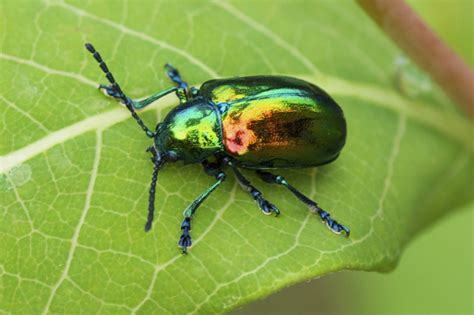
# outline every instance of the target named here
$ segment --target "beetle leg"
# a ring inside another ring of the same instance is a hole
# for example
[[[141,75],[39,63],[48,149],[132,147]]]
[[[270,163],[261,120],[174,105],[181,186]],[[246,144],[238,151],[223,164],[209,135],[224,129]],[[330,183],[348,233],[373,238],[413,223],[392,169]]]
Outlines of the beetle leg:
[[[250,193],[253,198],[257,203],[260,208],[264,214],[269,215],[273,212],[277,217],[280,213],[280,210],[273,204],[267,200],[263,198],[262,193],[251,184],[242,174],[235,165],[231,162],[227,162],[227,165],[229,165],[233,171],[238,181],[244,190]]]
[[[179,99],[180,99],[180,103],[186,102],[187,98],[186,94],[184,90],[180,88],[173,87],[162,91],[160,91],[144,99],[139,101],[128,98],[128,100],[134,109],[138,110],[142,109],[150,104],[167,95],[171,93],[175,92]],[[113,85],[109,85],[99,84],[99,90],[103,92],[107,96],[113,97],[122,103],[124,103],[118,91],[116,91]]]
[[[109,96],[121,101],[121,96],[114,86],[112,85],[110,85],[100,84],[98,89],[107,96]]]
[[[311,211],[318,214],[322,220],[333,233],[339,234],[344,233],[347,238],[350,233],[350,229],[346,226],[338,223],[338,222],[331,218],[330,214],[324,210],[319,207],[318,204],[307,197],[298,190],[288,183],[282,176],[278,176],[268,172],[257,170],[257,175],[263,180],[268,183],[273,183],[277,184],[282,185],[291,191],[295,196],[309,207]]]
[[[207,174],[216,178],[216,182],[210,187],[196,198],[185,210],[183,214],[185,218],[182,223],[181,226],[182,233],[178,242],[179,247],[182,249],[183,254],[187,254],[187,248],[192,246],[191,236],[189,232],[191,231],[191,220],[196,210],[209,195],[225,180],[225,175],[223,171],[219,168],[217,164],[211,163],[205,161],[201,164],[203,164],[204,169]]]
[[[141,109],[145,107],[159,99],[173,92],[176,94],[180,101],[180,104],[187,102],[188,100],[185,89],[181,88],[172,87],[167,89],[163,91],[158,92],[152,95],[147,98],[140,101],[136,101],[132,100],[133,104],[136,109]]]
[[[182,104],[188,101],[188,95],[192,98],[194,98],[198,93],[198,89],[194,87],[189,87],[188,83],[183,80],[178,70],[175,68],[169,63],[168,62],[165,66],[166,72],[169,78],[176,84],[179,89],[176,92],[176,94],[180,100],[181,105]]]
[[[185,88],[179,88],[176,90],[176,94],[180,101],[180,104],[183,104],[187,102],[188,101],[188,97]]]

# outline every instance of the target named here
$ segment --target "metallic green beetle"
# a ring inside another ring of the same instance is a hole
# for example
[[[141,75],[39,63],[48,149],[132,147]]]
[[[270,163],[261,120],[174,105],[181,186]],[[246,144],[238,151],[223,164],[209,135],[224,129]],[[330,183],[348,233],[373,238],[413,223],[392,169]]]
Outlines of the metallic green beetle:
[[[259,177],[269,183],[280,184],[288,189],[322,219],[331,231],[349,236],[350,232],[349,228],[332,219],[329,214],[291,185],[282,177],[262,170],[276,168],[312,167],[331,162],[337,158],[345,143],[346,135],[346,124],[342,110],[330,96],[317,86],[296,78],[281,76],[255,76],[213,80],[205,82],[200,89],[189,87],[182,79],[177,70],[170,65],[166,65],[168,76],[177,86],[157,93],[141,101],[132,100],[125,95],[99,54],[90,43],[85,46],[91,52],[111,84],[98,86],[105,94],[118,100],[126,106],[148,137],[153,138],[154,144],[146,150],[151,152],[154,166],[149,198],[149,208],[145,231],[149,231],[153,223],[155,190],[158,172],[165,162],[201,163],[206,173],[216,178],[216,182],[193,201],[184,211],[184,220],[181,226],[182,234],[178,243],[184,254],[192,244],[190,233],[192,216],[203,201],[223,182],[226,176],[220,167],[229,166],[244,189],[249,192],[263,213],[279,215],[280,211],[276,206],[263,198],[262,193],[247,180],[237,168],[241,167],[256,170]],[[176,93],[181,103],[165,117],[163,122],[157,124],[155,132],[146,127],[134,110],[141,109],[160,98],[171,93]]]

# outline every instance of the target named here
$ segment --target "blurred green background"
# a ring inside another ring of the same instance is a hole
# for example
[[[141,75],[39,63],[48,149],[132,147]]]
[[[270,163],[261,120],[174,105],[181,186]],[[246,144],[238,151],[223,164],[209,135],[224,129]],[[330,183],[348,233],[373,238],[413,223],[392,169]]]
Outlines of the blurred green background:
[[[256,314],[474,314],[473,301],[474,264],[473,259],[474,240],[473,236],[474,214],[474,204],[448,215],[445,219],[436,224],[423,233],[411,243],[403,254],[399,264],[393,272],[386,274],[348,271],[335,274],[288,288],[265,299],[248,305],[231,313],[233,315]],[[474,0],[410,0],[407,1],[438,34],[446,42],[473,68],[474,62],[473,46],[474,30]],[[474,169],[469,170],[474,177]]]

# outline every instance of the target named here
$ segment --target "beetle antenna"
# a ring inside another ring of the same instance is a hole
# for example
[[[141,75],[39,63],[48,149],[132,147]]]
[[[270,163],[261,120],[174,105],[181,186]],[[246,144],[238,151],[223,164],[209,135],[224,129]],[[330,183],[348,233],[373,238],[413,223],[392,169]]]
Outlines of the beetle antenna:
[[[152,159],[154,166],[153,168],[152,179],[149,192],[149,197],[148,214],[147,221],[145,225],[145,232],[148,232],[151,228],[153,223],[155,207],[155,197],[156,187],[158,172],[164,162],[164,161],[154,147],[150,147],[147,151],[151,151],[153,155]]]
[[[141,119],[136,113],[133,107],[133,101],[125,95],[118,83],[115,81],[114,77],[110,71],[100,55],[95,49],[93,45],[89,43],[85,44],[86,49],[90,52],[98,63],[111,85],[111,88],[117,93],[117,97],[121,99],[123,103],[131,113],[133,118],[135,119],[140,126],[146,133],[148,137],[153,138],[155,134],[145,125]]]

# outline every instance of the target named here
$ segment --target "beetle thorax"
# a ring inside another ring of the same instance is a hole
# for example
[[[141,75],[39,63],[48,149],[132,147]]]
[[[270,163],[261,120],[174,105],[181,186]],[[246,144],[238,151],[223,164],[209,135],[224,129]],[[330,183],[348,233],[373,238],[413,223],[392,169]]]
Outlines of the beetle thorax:
[[[214,106],[205,102],[201,97],[174,108],[165,118],[163,122],[159,125],[155,142],[159,151],[163,153],[173,151],[179,160],[182,160],[186,163],[193,163],[202,161],[216,153],[222,149],[221,125],[220,120]]]

